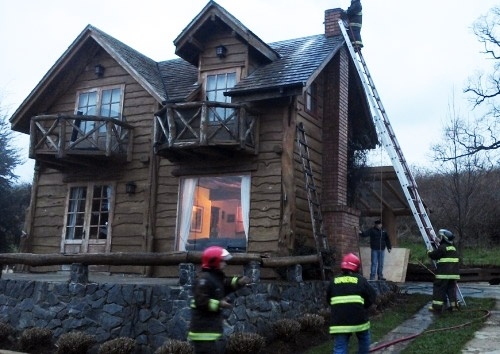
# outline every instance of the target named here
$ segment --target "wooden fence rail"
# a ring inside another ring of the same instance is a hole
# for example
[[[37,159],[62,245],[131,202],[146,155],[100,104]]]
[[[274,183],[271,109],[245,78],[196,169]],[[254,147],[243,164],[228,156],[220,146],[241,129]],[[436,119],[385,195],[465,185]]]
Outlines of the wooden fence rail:
[[[0,253],[0,265],[8,265],[21,264],[33,266],[44,266],[70,264],[77,263],[87,265],[142,265],[146,266],[163,265],[177,265],[181,263],[201,263],[202,252],[196,251],[190,251],[188,252],[150,253],[142,252],[118,253],[94,254],[42,254],[20,253]],[[232,253],[233,258],[227,264],[241,265],[253,262],[259,263],[262,267],[273,268],[290,266],[300,264],[305,264],[318,263],[318,255],[312,255],[281,257],[268,257],[254,253]]]

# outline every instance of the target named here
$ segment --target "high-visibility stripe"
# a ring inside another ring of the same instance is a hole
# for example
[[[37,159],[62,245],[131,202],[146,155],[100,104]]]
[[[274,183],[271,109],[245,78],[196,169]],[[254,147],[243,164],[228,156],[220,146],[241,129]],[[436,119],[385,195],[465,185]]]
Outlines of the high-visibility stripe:
[[[457,263],[459,262],[459,258],[442,258],[438,260],[437,263]]]
[[[456,275],[440,274],[436,274],[436,279],[447,279],[458,280],[460,279],[460,275]]]
[[[441,301],[433,300],[432,303],[434,305],[441,306],[445,303],[442,301]]]
[[[205,332],[207,333],[199,332],[193,332],[189,331],[188,334],[188,339],[192,340],[193,341],[214,341],[222,337],[222,333],[215,333]]]
[[[210,299],[208,303],[208,309],[211,311],[218,311],[219,309],[219,307],[220,301],[215,299]]]
[[[361,296],[357,295],[348,295],[346,296],[337,296],[331,297],[330,301],[330,305],[342,304],[355,303],[364,304],[364,300]]]
[[[196,308],[196,304],[194,299],[191,299],[190,307],[194,309]]]
[[[362,25],[363,24],[358,23],[355,23],[351,22],[349,25],[352,27],[360,27],[361,29]]]
[[[232,278],[231,281],[231,285],[233,288],[237,286],[238,278],[237,276],[236,276]]]
[[[359,325],[343,326],[338,326],[334,325],[329,327],[329,332],[330,334],[341,333],[346,333],[359,332],[364,331],[370,329],[370,322],[367,322]]]

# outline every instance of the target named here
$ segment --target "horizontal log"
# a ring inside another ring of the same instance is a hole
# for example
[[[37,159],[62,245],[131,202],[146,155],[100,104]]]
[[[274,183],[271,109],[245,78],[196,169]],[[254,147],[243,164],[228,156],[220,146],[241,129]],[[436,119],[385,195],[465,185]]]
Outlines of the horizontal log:
[[[33,266],[46,266],[79,263],[89,265],[177,265],[181,263],[201,263],[202,252],[196,251],[191,251],[187,252],[148,253],[142,252],[128,252],[81,254],[42,254],[20,253],[0,253],[0,265],[4,265],[23,264]],[[295,256],[283,257],[267,257],[254,253],[232,253],[233,258],[227,263],[237,265],[243,265],[252,262],[258,262],[264,267],[274,268],[299,264],[318,263],[318,255]]]

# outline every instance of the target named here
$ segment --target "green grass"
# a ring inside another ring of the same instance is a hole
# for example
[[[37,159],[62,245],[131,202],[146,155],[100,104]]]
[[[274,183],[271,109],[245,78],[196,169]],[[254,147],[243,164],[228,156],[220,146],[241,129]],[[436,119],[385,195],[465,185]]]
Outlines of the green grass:
[[[442,331],[432,332],[422,334],[411,342],[403,353],[408,354],[434,353],[447,354],[456,353],[458,348],[462,348],[469,339],[473,338],[475,332],[481,327],[484,320],[476,320],[485,314],[481,310],[491,310],[495,305],[495,299],[488,299],[466,298],[467,307],[461,311],[436,317],[435,321],[428,329],[428,331],[442,328],[457,327],[456,329],[447,329]],[[410,318],[431,300],[430,295],[415,294],[410,295],[405,295],[389,308],[384,309],[382,313],[371,318],[371,329],[372,343],[380,340],[386,334],[403,322]],[[330,354],[332,351],[333,342],[329,341],[321,345],[310,349],[306,354]],[[349,353],[357,353],[357,340],[351,337],[349,349]],[[472,321],[470,325],[462,326]]]
[[[463,348],[467,342],[473,338],[476,331],[481,328],[485,320],[486,311],[494,308],[495,304],[495,299],[466,298],[467,307],[458,312],[448,313],[436,317],[434,321],[425,332],[416,338],[402,353],[407,354],[435,353],[444,354],[452,354],[457,353],[457,348]]]
[[[491,247],[473,247],[465,248],[460,251],[462,260],[462,266],[471,267],[489,266],[498,267],[500,266],[500,246],[493,246]],[[423,242],[403,240],[399,240],[398,247],[410,249],[410,263],[416,263],[431,264],[427,255],[427,250]]]

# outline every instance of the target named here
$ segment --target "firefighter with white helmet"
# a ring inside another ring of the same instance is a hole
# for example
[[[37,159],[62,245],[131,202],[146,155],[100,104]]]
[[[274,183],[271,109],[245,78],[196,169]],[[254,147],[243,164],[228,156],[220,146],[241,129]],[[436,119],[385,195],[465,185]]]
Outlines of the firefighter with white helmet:
[[[227,262],[232,258],[231,254],[225,249],[217,246],[211,246],[204,250],[202,257],[202,269],[196,280],[193,292],[193,298],[191,302],[191,310],[192,316],[188,335],[188,339],[193,343],[195,350],[195,354],[206,354],[219,353],[221,349],[218,341],[222,338],[223,330],[222,308],[232,308],[232,305],[224,299],[227,294],[250,283],[250,278],[246,276],[242,276],[226,277],[223,271]]]
[[[333,353],[347,353],[349,340],[351,335],[356,334],[358,341],[358,353],[368,353],[370,344],[370,323],[368,315],[368,310],[371,305],[375,303],[376,298],[376,294],[374,290],[367,280],[359,273],[361,263],[359,257],[353,253],[349,253],[342,258],[341,266],[342,273],[334,278],[329,284],[327,291],[327,301],[331,308],[331,315],[329,331],[334,337],[334,344]]]
[[[454,234],[450,231],[446,229],[440,229],[438,232],[438,238],[440,242],[439,246],[434,250],[428,250],[428,256],[437,263],[435,278],[433,285],[433,295],[432,306],[428,309],[437,313],[441,313],[449,301],[450,307],[447,309],[458,309],[459,305],[457,301],[457,282],[460,278],[459,269],[459,264],[460,260],[459,255],[454,244]]]

